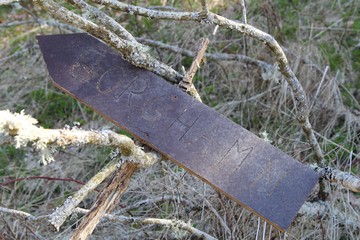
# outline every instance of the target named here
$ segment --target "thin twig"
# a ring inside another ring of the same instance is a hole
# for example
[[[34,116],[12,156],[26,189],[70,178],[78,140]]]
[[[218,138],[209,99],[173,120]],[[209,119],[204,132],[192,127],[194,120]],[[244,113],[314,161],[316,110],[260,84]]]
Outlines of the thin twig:
[[[11,4],[12,3],[18,2],[21,0],[1,0],[0,2],[0,6],[3,5]]]
[[[278,75],[280,74],[275,66],[263,61],[239,54],[214,53],[205,53],[204,55],[207,60],[213,60],[234,61],[241,62],[247,65],[252,65],[260,68],[261,74],[263,80],[268,80],[278,82]],[[175,53],[179,53],[183,55],[191,57],[195,57],[196,53],[192,51],[163,43],[162,42],[149,39],[141,38],[135,38],[139,41],[145,44],[167,50]]]
[[[142,206],[149,205],[155,205],[160,202],[172,201],[176,202],[177,201],[181,202],[185,202],[189,205],[191,204],[188,200],[180,199],[179,201],[179,196],[169,196],[165,195],[167,196],[163,196],[152,199],[146,199],[135,203],[131,205],[126,207],[119,210],[115,213],[113,213],[117,215],[121,214],[126,213],[134,209],[137,209]]]
[[[42,179],[52,181],[61,181],[74,182],[78,184],[84,185],[85,183],[82,182],[72,178],[57,178],[45,176],[29,176],[31,177],[18,178],[7,181],[3,183],[0,183],[0,187],[1,187],[17,182],[27,180]]]
[[[209,39],[207,38],[203,38],[205,39],[201,39],[197,51],[196,56],[190,68],[180,83],[180,87],[184,88],[187,91],[189,87],[193,84],[193,78],[195,75],[201,63],[205,52],[209,43]]]
[[[66,0],[70,3],[74,5],[80,9],[86,14],[88,18],[97,20],[111,31],[121,38],[125,39],[126,40],[134,42],[132,43],[137,43],[137,42],[133,36],[122,26],[112,18],[98,9],[86,3],[85,1],[81,0]],[[138,45],[140,46],[138,47],[144,47],[142,46]]]
[[[199,94],[193,84],[193,77],[194,77],[196,73],[198,68],[199,68],[203,58],[205,52],[209,43],[209,38],[205,38],[200,41],[200,42],[195,59],[194,59],[190,68],[186,73],[184,77],[179,84],[180,88],[181,88],[185,91],[190,93],[190,95],[194,96],[198,101],[202,102]]]
[[[24,219],[34,221],[38,221],[42,220],[47,219],[48,215],[34,216],[26,212],[21,211],[8,208],[5,208],[0,206],[0,213],[4,213],[14,215],[22,219]]]
[[[242,15],[242,19],[244,24],[247,24],[247,14],[245,0],[241,0]]]
[[[205,12],[208,12],[209,10],[207,5],[206,0],[200,0],[202,6],[202,10]]]
[[[252,58],[244,55],[238,54],[215,53],[205,53],[204,55],[206,59],[213,60],[235,61],[237,61],[256,66],[268,65],[273,66],[263,61]],[[167,50],[175,53],[179,53],[183,55],[191,57],[195,57],[197,53],[190,50],[184,49],[177,46],[166,44],[162,42],[154,40],[143,38],[135,38],[139,41],[145,44]]]
[[[242,19],[244,24],[247,24],[247,16],[246,7],[245,0],[241,0],[242,15]],[[244,55],[248,55],[247,44],[247,38],[245,35],[243,39],[244,49]]]

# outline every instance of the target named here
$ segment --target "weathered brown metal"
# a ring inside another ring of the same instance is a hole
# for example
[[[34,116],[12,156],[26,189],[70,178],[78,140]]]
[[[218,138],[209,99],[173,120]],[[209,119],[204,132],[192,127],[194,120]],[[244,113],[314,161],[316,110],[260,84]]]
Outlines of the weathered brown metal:
[[[130,132],[137,138],[166,156],[219,191],[272,224],[280,230],[286,230],[315,184],[318,178],[316,173],[279,150],[205,105],[196,100],[151,72],[136,67],[123,60],[120,54],[98,40],[86,34],[39,36],[38,40],[50,74],[56,86],[87,105],[118,126]]]

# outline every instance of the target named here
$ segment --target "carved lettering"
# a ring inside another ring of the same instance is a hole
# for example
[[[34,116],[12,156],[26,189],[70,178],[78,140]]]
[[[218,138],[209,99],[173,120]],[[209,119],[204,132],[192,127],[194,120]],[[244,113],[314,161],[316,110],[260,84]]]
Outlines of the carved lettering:
[[[190,114],[186,108],[183,113],[174,120],[170,125],[167,130],[168,132],[172,132],[176,137],[178,141],[181,141],[190,130],[195,124],[198,121],[199,117],[198,113],[195,117],[191,113]]]
[[[88,82],[93,79],[97,79],[99,76],[99,72],[95,71],[94,70],[98,64],[99,65],[101,61],[101,59],[106,58],[105,53],[102,52],[95,49],[89,49],[89,50],[81,54],[71,66],[69,66],[69,73],[73,79],[73,80],[78,81],[82,83],[84,83]]]
[[[281,173],[279,173],[275,167],[272,159],[270,159],[267,163],[265,167],[259,172],[261,173],[256,173],[257,176],[251,185],[251,188],[257,189],[261,191],[264,191],[268,197],[272,196],[272,195],[274,191],[279,185],[284,178],[289,174],[287,170],[282,169]],[[263,182],[260,185],[259,182]]]
[[[221,164],[227,164],[230,162],[234,162],[234,166],[232,169],[233,172],[236,171],[241,168],[241,167],[245,162],[248,158],[252,151],[253,151],[254,147],[245,146],[240,144],[240,140],[243,141],[242,139],[237,139],[233,144],[223,156],[216,164],[217,166]]]
[[[152,99],[145,103],[141,109],[141,113],[142,118],[148,121],[157,121],[161,119],[162,115],[171,110],[175,107],[170,105],[169,106],[168,102],[171,101],[171,95],[161,95],[163,96],[156,97]]]
[[[184,134],[188,135],[188,139],[186,139],[187,144],[190,144],[195,146],[204,158],[211,150],[215,143],[216,144],[220,144],[216,141],[216,137],[218,133],[219,127],[220,126],[216,125],[210,131],[206,131],[206,133],[203,133],[203,131],[199,132],[191,132],[192,128],[188,128],[190,129]],[[201,129],[203,130],[205,128],[199,128],[195,126],[194,128]],[[198,122],[197,121],[193,123],[195,124],[194,125]]]
[[[120,102],[121,97],[125,94],[127,95],[127,100],[126,98],[127,106],[131,107],[130,106],[131,102],[133,98],[142,94],[145,92],[148,86],[148,82],[145,80],[136,76],[130,82],[130,84],[126,85],[125,88],[122,88],[118,89],[114,95],[114,99],[116,102]]]
[[[122,79],[124,74],[124,70],[121,68],[116,67],[118,68],[113,68],[106,71],[99,79],[96,84],[96,88],[98,91],[99,92],[105,94],[111,93],[121,82],[120,80]]]
[[[84,83],[90,81],[94,76],[95,75],[93,71],[89,66],[76,62],[76,63],[70,66],[69,69],[69,73],[75,81],[80,81],[78,82]]]

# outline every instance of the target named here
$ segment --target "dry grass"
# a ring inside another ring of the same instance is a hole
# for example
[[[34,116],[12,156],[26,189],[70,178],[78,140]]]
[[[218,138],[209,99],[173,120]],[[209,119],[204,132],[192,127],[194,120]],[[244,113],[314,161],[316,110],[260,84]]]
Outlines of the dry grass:
[[[248,1],[248,22],[274,35],[284,47],[292,67],[306,91],[311,109],[311,121],[318,136],[328,164],[344,171],[351,171],[359,176],[360,172],[359,146],[360,142],[360,67],[359,53],[360,15],[360,6],[353,1],[334,1],[324,0],[305,3],[298,1],[279,1]],[[273,144],[302,162],[307,163],[315,162],[296,120],[292,94],[286,82],[279,76],[279,83],[262,80],[259,69],[242,63],[226,61],[206,61],[195,78],[195,83],[205,103],[221,112],[257,135],[264,131],[268,132]],[[164,162],[138,172],[114,213],[143,200],[169,196],[172,200],[162,200],[130,210],[125,215],[143,217],[152,217],[190,221],[197,228],[221,239],[249,239],[262,238],[265,229],[266,239],[284,239],[283,235],[251,214],[170,162]],[[65,97],[49,83],[49,77],[33,35],[43,33],[64,33],[69,31],[56,27],[39,28],[36,22],[9,28],[0,27],[1,44],[0,49],[0,108],[18,111],[22,109],[40,120],[42,125],[61,128],[66,124],[72,125],[74,121],[81,121],[83,129],[117,128],[83,106]],[[196,25],[192,23],[157,21],[117,13],[117,17],[135,36],[153,39],[188,49],[195,49],[195,44],[201,36],[210,36],[209,52],[240,53],[272,63],[275,61],[262,44],[249,38],[245,49],[243,35],[220,29],[216,36],[211,35],[213,29],[205,25]],[[4,144],[0,148],[0,174],[1,182],[28,176],[48,176],[62,178],[71,178],[85,182],[106,163],[110,149],[88,147],[60,149],[55,154],[56,162],[44,167],[37,165],[39,156],[30,148],[18,150]],[[289,230],[287,239],[360,239],[360,228],[336,218],[336,211],[340,210],[349,218],[360,219],[360,196],[347,191],[338,186],[327,184],[328,201],[332,207],[328,215],[316,218],[297,217]],[[41,180],[27,180],[0,187],[1,206],[25,211],[36,215],[48,214],[81,186],[73,182]],[[102,222],[96,229],[90,239],[193,239],[184,232],[167,227],[110,222]],[[66,239],[82,216],[73,216],[59,233],[53,231],[46,221],[34,222],[22,220],[0,213],[0,234],[7,239]],[[182,64],[188,68],[193,59],[162,50],[152,49],[153,56],[179,70]],[[240,4],[218,1],[213,10],[229,18],[241,20]],[[0,23],[34,19],[25,9],[1,9]],[[95,191],[82,205],[88,208],[96,197]],[[195,9],[197,5],[187,0],[181,8]],[[40,15],[37,9],[27,5],[33,13]],[[52,106],[52,101],[59,101],[58,105]]]

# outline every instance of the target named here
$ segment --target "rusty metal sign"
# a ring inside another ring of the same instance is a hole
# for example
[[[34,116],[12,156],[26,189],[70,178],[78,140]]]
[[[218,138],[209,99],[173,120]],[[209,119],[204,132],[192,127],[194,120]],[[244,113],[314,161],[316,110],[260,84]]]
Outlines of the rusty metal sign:
[[[209,184],[222,193],[283,231],[287,229],[318,179],[317,174],[310,169],[217,112],[196,100],[151,72],[134,66],[123,60],[120,54],[98,40],[86,34],[38,36],[38,40],[50,74],[56,86],[85,104],[121,128],[130,132],[137,138],[166,156],[180,166]]]

